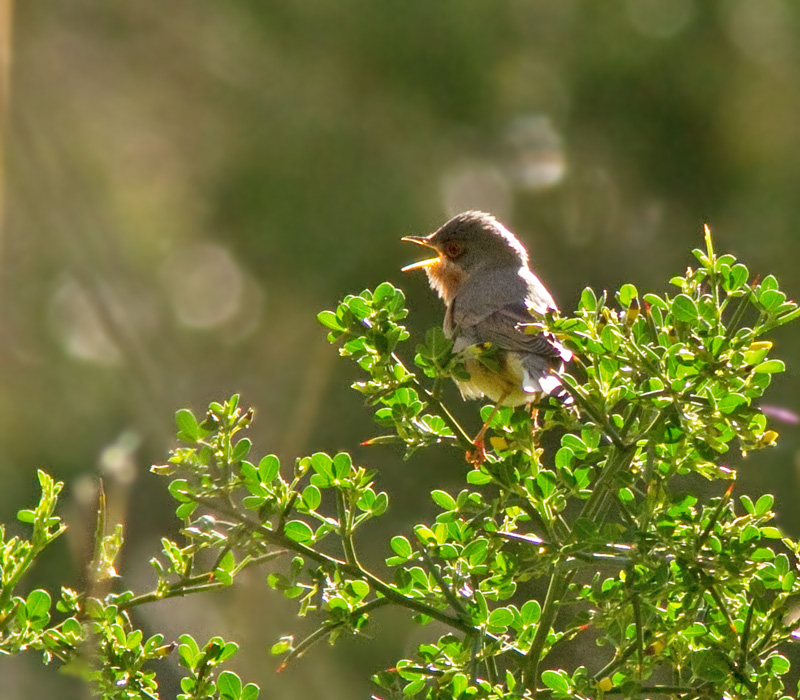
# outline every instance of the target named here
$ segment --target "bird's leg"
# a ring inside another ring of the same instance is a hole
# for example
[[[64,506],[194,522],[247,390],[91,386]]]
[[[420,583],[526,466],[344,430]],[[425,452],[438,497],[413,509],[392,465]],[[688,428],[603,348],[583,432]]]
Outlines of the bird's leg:
[[[501,407],[503,402],[507,397],[509,392],[505,392],[500,398],[493,408],[489,416],[472,442],[476,450],[467,452],[466,457],[469,462],[475,465],[480,465],[485,461],[486,457],[484,442],[485,435],[491,422]]]
[[[538,427],[538,412],[539,414],[538,406],[534,403],[530,404],[531,412],[531,418],[533,431],[535,432]]]

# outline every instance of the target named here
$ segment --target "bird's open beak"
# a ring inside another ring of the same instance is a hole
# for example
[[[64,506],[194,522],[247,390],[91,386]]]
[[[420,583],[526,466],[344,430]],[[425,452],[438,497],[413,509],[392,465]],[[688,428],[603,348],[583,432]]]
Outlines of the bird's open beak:
[[[422,269],[440,263],[440,257],[437,257],[424,260],[411,264],[401,268],[401,271],[405,272],[417,269]],[[431,244],[427,236],[415,236],[411,235],[402,237],[401,240],[405,241],[436,250],[435,246]]]

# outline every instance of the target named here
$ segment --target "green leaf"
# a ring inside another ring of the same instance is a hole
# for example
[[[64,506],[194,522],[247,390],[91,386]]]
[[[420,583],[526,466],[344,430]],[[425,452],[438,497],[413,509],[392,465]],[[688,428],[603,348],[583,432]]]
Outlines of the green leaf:
[[[259,696],[260,692],[260,687],[253,683],[249,683],[243,688],[241,696],[241,700],[257,700]]]
[[[783,361],[775,359],[771,359],[761,363],[754,368],[753,372],[757,374],[765,374],[779,373],[785,371],[785,365]]]
[[[491,483],[492,477],[484,471],[478,469],[468,472],[466,478],[468,483],[474,485],[485,485]]]
[[[248,454],[252,446],[251,440],[247,438],[243,438],[237,442],[231,454],[231,462],[234,463],[242,461]]]
[[[755,505],[755,515],[764,515],[768,513],[772,507],[774,503],[774,497],[770,494],[763,494],[757,501]]]
[[[634,299],[638,298],[638,289],[632,284],[623,284],[620,288],[618,295],[619,301],[622,307],[629,308]]]
[[[348,585],[352,590],[355,595],[360,599],[364,598],[368,595],[370,591],[370,587],[368,583],[364,581],[358,580],[351,580]]]
[[[752,552],[751,557],[752,561],[758,562],[762,562],[771,561],[775,558],[775,552],[769,548],[761,547],[763,548],[758,548]]]
[[[235,559],[232,552],[227,552],[223,558],[220,561],[214,572],[214,576],[216,580],[225,585],[232,585],[233,581],[232,573],[236,565]]]
[[[191,492],[188,481],[184,479],[176,479],[171,482],[168,487],[168,490],[173,497],[178,501],[182,503],[186,503],[192,500],[186,495]]]
[[[143,638],[143,632],[138,629],[131,631],[127,636],[126,643],[125,645],[128,650],[133,650],[140,646],[141,642]]]
[[[336,478],[340,480],[346,479],[349,475],[352,468],[352,460],[349,454],[345,453],[337,453],[332,460],[333,472]]]
[[[423,524],[419,524],[414,527],[414,533],[422,544],[436,544],[436,538],[432,530]]]
[[[209,645],[213,642],[218,643],[221,647],[217,659],[221,662],[233,656],[238,651],[239,647],[237,643],[231,642],[224,643],[221,637],[216,637],[209,641]]]
[[[312,484],[310,484],[302,491],[302,502],[309,511],[314,511],[321,505],[321,494],[319,488]]]
[[[544,670],[541,675],[542,681],[545,685],[547,687],[558,693],[568,693],[570,690],[570,684],[569,679],[563,671]]]
[[[430,582],[426,573],[421,567],[415,566],[407,569],[407,571],[412,580],[419,589],[426,591],[430,588]]]
[[[341,324],[335,313],[329,310],[325,310],[318,313],[317,316],[318,321],[324,326],[332,330],[339,332],[344,332],[345,328]]]
[[[411,682],[403,688],[403,694],[409,697],[416,695],[426,686],[426,681],[423,677],[419,679]]]
[[[476,566],[482,564],[485,560],[487,556],[489,543],[487,539],[483,538],[476,538],[469,542],[464,548],[462,553],[462,557],[466,558],[472,566]]]
[[[790,670],[791,666],[790,662],[786,657],[779,654],[775,654],[767,658],[766,665],[770,672],[778,676],[785,675]]]
[[[310,542],[313,538],[314,533],[310,526],[302,520],[293,520],[286,523],[284,527],[284,534],[290,539],[299,543],[305,543]]]
[[[782,325],[794,320],[800,317],[800,307],[792,302],[792,306],[787,309],[778,319],[776,325]]]
[[[38,589],[30,593],[26,601],[26,617],[31,622],[38,621],[42,621],[42,627],[49,619],[49,612],[52,600],[50,595],[46,590]]]
[[[179,519],[186,519],[190,517],[196,509],[198,504],[194,502],[185,502],[180,505],[175,511],[176,515]]]
[[[387,299],[392,299],[398,291],[395,287],[388,282],[383,282],[377,286],[373,292],[373,301],[375,306],[379,306]]]
[[[279,655],[285,653],[291,649],[293,645],[293,637],[289,636],[284,636],[280,640],[271,646],[270,653],[273,655]]]
[[[564,446],[557,451],[555,457],[555,464],[557,468],[566,468],[570,467],[575,457],[574,453],[570,447]]]
[[[506,608],[497,608],[491,612],[487,621],[488,626],[498,632],[503,632],[514,622],[514,616],[512,612]]]
[[[703,623],[696,621],[687,629],[683,632],[686,636],[691,637],[701,636],[707,634],[708,631],[706,626]]]
[[[183,408],[176,411],[175,418],[178,429],[178,433],[179,439],[185,442],[196,442],[201,436],[199,425],[197,420],[190,410]]]
[[[718,409],[725,414],[729,414],[740,406],[748,403],[748,399],[744,396],[740,394],[732,393],[733,394],[728,394],[722,398],[717,402]]]
[[[509,691],[513,692],[517,684],[517,680],[511,670],[506,669],[506,684],[509,690]]]
[[[462,673],[456,673],[453,677],[451,682],[452,694],[455,699],[462,696],[469,686],[469,682],[467,676]]]
[[[586,455],[588,451],[588,445],[578,436],[571,433],[566,433],[561,439],[562,446],[567,447],[572,451],[573,455],[582,457]]]
[[[541,607],[538,601],[534,600],[530,600],[522,605],[521,611],[521,615],[523,622],[526,626],[534,624],[538,622],[541,616]]]
[[[219,674],[217,681],[217,688],[220,695],[220,700],[240,700],[242,691],[242,682],[238,675],[229,671],[224,671]]]
[[[774,275],[770,274],[765,277],[759,286],[759,289],[764,290],[777,290],[779,287],[777,279]]]
[[[408,539],[403,536],[393,536],[390,542],[390,545],[393,551],[399,556],[408,559],[412,554],[413,550]]]
[[[258,465],[258,473],[260,478],[263,483],[268,484],[272,483],[278,475],[280,470],[280,463],[276,455],[270,454],[261,459]]]
[[[669,306],[667,302],[663,299],[657,295],[652,293],[648,293],[643,296],[643,298],[647,303],[656,308],[664,310],[668,310]]]
[[[586,287],[581,294],[580,303],[580,307],[584,310],[592,312],[596,310],[598,305],[597,297],[591,288]]]
[[[324,453],[316,453],[311,456],[311,466],[316,473],[332,476],[333,474],[331,457]]]
[[[677,320],[688,323],[696,321],[698,317],[698,309],[694,300],[690,297],[684,294],[678,294],[672,301],[671,311],[673,315]]]
[[[179,645],[178,652],[181,663],[188,668],[194,668],[201,654],[198,646],[192,635],[184,634],[179,637]]]
[[[633,491],[629,487],[626,487],[619,489],[618,494],[620,501],[627,504],[633,502],[635,498]]]
[[[455,510],[457,506],[455,499],[447,492],[440,490],[434,490],[431,494],[432,500],[443,509],[449,511]]]
[[[780,291],[768,289],[762,292],[759,298],[759,301],[766,311],[773,312],[779,308],[786,300],[786,295]]]
[[[610,353],[617,353],[622,342],[622,337],[616,327],[609,324],[602,329],[600,336],[601,343]]]
[[[729,291],[733,291],[741,288],[746,282],[749,276],[749,272],[746,266],[742,264],[735,264],[730,270],[728,276],[728,283],[725,288]]]
[[[385,492],[381,492],[377,494],[371,510],[372,514],[377,517],[383,514],[386,510],[388,506],[388,496]]]
[[[473,621],[480,625],[481,624],[485,623],[488,618],[489,613],[485,595],[479,590],[474,591],[475,613],[477,615],[477,619],[474,618]]]

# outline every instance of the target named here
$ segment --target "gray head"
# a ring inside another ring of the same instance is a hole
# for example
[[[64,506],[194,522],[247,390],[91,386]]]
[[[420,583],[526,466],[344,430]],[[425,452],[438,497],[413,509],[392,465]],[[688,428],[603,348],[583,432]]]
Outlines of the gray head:
[[[510,267],[527,267],[528,259],[527,252],[517,238],[491,215],[480,211],[467,211],[455,216],[429,236],[406,236],[404,240],[435,249],[437,257],[407,266],[403,271],[424,268],[432,285],[446,301],[452,298],[466,278],[479,269],[486,270]]]
[[[455,216],[427,238],[428,243],[467,273],[478,267],[524,266],[528,261],[527,252],[518,239],[490,214],[478,211],[467,211]]]

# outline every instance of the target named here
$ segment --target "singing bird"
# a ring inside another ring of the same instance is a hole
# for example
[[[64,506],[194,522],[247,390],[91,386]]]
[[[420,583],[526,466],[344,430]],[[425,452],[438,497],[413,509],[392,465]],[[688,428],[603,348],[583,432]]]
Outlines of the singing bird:
[[[466,356],[465,366],[470,380],[456,380],[464,399],[487,397],[498,407],[531,404],[547,394],[562,398],[566,394],[557,375],[573,354],[548,333],[525,333],[525,326],[557,309],[551,295],[530,269],[528,253],[516,237],[492,215],[478,211],[468,211],[453,217],[429,236],[406,236],[402,239],[434,250],[437,256],[404,267],[403,271],[425,269],[430,284],[445,303],[444,334],[454,341],[454,352],[460,352],[471,346],[495,348],[494,364],[481,362],[478,356]],[[476,441],[482,440],[486,427],[485,423]]]

